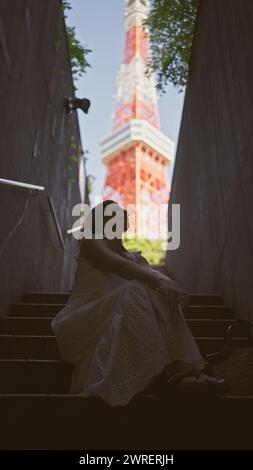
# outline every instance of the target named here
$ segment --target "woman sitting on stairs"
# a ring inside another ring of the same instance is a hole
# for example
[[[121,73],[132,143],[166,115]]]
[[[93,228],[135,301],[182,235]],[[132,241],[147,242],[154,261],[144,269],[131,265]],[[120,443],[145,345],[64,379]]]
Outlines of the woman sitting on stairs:
[[[81,240],[75,283],[69,302],[53,319],[52,325],[63,360],[74,365],[70,393],[82,395],[86,397],[94,396],[99,397],[112,406],[128,404],[132,398],[142,393],[163,394],[173,390],[177,392],[184,390],[207,390],[217,395],[226,392],[228,387],[224,380],[219,380],[204,374],[205,363],[179,307],[180,301],[187,294],[175,281],[153,268],[139,252],[129,253],[122,244],[122,234],[128,229],[128,213],[113,201],[105,201],[92,209],[85,225],[90,226],[92,237],[87,236],[88,230],[84,231],[85,237]],[[116,238],[111,239],[106,230],[115,219],[116,212]],[[106,216],[103,211],[109,206],[112,215]],[[101,227],[97,227],[98,220],[102,221]]]

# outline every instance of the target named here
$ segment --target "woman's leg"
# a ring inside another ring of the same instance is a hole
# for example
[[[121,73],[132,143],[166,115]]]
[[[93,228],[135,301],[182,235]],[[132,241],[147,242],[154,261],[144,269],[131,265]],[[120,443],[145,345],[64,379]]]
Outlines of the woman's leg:
[[[147,287],[148,293],[151,299],[151,302],[155,310],[157,319],[166,341],[170,354],[174,360],[166,365],[159,376],[153,378],[149,386],[144,390],[147,392],[157,392],[164,391],[164,384],[169,391],[171,386],[174,391],[176,386],[181,389],[208,390],[217,394],[226,393],[230,388],[228,384],[222,379],[218,379],[210,376],[207,370],[207,365],[201,355],[194,339],[185,321],[182,310],[179,308],[177,312],[171,313],[168,305],[163,297],[156,291]]]

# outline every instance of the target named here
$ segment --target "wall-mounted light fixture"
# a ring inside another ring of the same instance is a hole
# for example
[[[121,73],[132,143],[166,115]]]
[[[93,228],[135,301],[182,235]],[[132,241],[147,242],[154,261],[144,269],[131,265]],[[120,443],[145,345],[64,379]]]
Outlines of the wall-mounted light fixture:
[[[86,115],[88,113],[91,103],[89,99],[85,98],[81,99],[77,98],[67,98],[66,102],[67,104],[67,112],[70,113],[77,110],[77,109],[81,109]]]

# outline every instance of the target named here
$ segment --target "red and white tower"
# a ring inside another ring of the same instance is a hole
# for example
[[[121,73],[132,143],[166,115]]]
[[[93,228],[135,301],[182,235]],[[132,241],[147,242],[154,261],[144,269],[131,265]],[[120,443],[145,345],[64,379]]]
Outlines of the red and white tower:
[[[103,193],[103,199],[112,199],[120,203],[124,208],[135,207],[134,215],[132,210],[131,227],[136,236],[146,235],[146,229],[151,235],[157,228],[157,218],[147,216],[148,211],[156,209],[158,214],[160,205],[168,202],[170,188],[168,184],[168,169],[174,150],[174,143],[160,129],[160,125],[154,77],[146,75],[146,65],[151,59],[151,50],[148,32],[143,27],[143,21],[147,18],[149,6],[149,0],[125,0],[125,45],[123,62],[118,74],[117,81],[116,110],[112,132],[101,141],[101,150],[103,162],[107,167],[107,171]],[[163,224],[167,224],[165,219]]]

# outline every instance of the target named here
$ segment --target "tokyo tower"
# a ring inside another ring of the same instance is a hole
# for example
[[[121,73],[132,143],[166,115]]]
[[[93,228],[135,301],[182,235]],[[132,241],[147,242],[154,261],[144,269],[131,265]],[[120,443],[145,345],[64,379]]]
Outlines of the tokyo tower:
[[[151,60],[151,49],[148,32],[143,28],[143,22],[147,17],[149,9],[149,0],[125,0],[125,40],[124,55],[117,79],[116,109],[112,132],[101,141],[101,148],[102,160],[107,168],[103,194],[103,199],[112,199],[119,203],[130,212],[131,232],[138,236],[145,236],[148,231],[149,236],[156,232],[158,223],[167,225],[166,217],[160,215],[159,222],[154,214],[159,214],[159,208],[168,202],[170,188],[168,182],[168,167],[171,162],[174,149],[174,142],[161,132],[154,76],[146,75],[146,66]],[[153,214],[150,217],[150,209]]]

